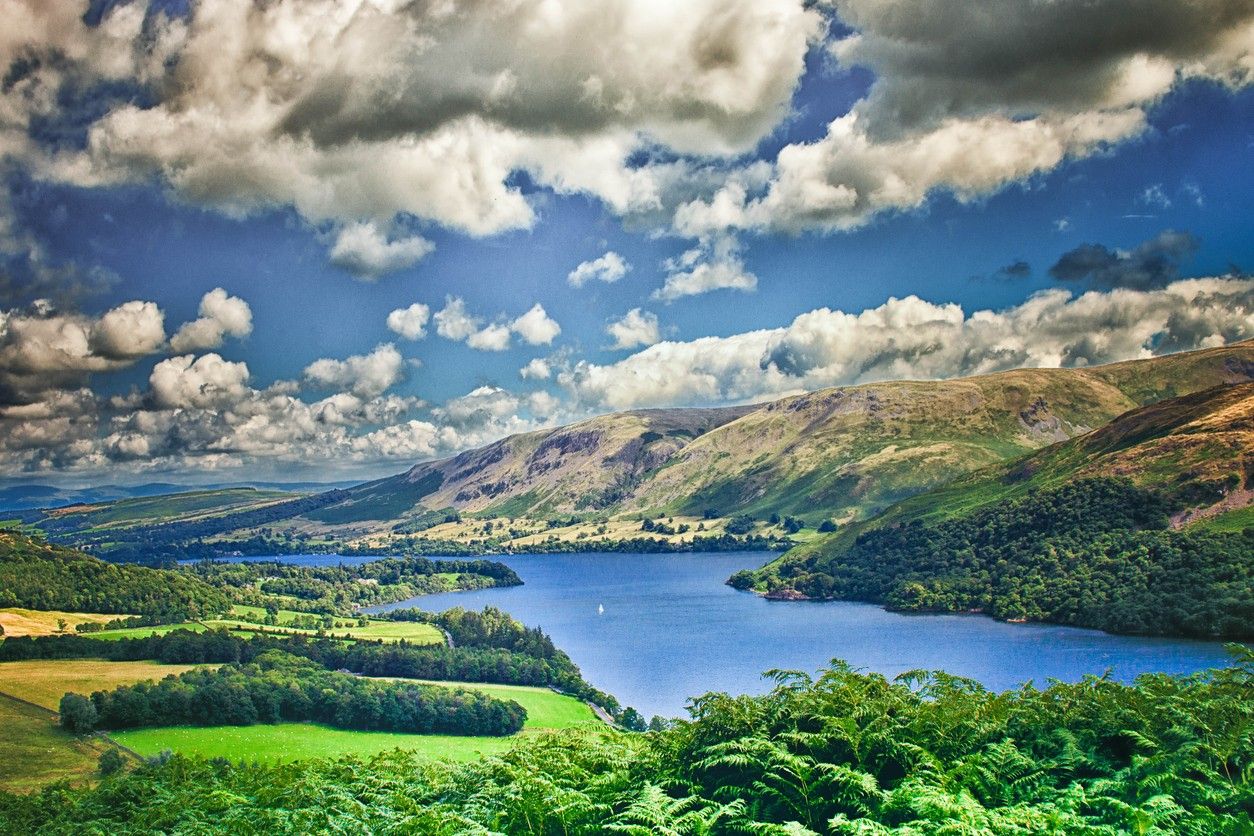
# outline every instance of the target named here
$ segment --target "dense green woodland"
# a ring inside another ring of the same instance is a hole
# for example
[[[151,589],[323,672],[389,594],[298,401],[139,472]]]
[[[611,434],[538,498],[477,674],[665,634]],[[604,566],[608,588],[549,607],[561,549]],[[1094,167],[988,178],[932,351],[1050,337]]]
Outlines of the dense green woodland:
[[[1246,652],[1232,668],[1181,678],[1147,674],[1130,687],[1100,678],[995,694],[968,680],[937,673],[912,673],[890,681],[836,664],[814,680],[800,674],[779,672],[774,692],[759,698],[711,694],[692,701],[691,718],[650,734],[573,731],[524,738],[509,753],[466,764],[423,763],[400,752],[375,758],[260,765],[170,758],[107,778],[92,790],[55,787],[33,796],[0,796],[0,830],[36,834],[177,832],[399,834],[794,834],[1171,834],[1250,834],[1254,809],[1254,658]]]
[[[110,564],[71,549],[48,544],[14,532],[0,531],[0,607],[24,607],[33,609],[129,614],[163,618],[171,622],[226,612],[232,605],[226,594],[190,574],[129,565]]]
[[[916,522],[864,532],[846,549],[802,562],[780,564],[778,581],[810,597],[865,600],[908,611],[977,611],[1005,619],[1044,621],[1128,633],[1238,639],[1254,638],[1254,533],[1196,533],[1168,529],[1168,507],[1159,496],[1117,479],[1093,479],[991,505],[961,517],[934,524]],[[748,588],[755,580],[755,573],[745,572],[733,577],[732,584]]]
[[[379,681],[321,669],[317,663],[276,650],[267,650],[246,665],[193,670],[155,682],[145,682],[91,694],[90,701],[78,694],[67,694],[61,701],[62,724],[78,733],[152,726],[191,725],[248,725],[286,721],[322,722],[339,728],[422,734],[484,735],[502,736],[520,732],[527,714],[519,704],[470,690],[392,681]]]
[[[261,606],[274,597],[284,598],[301,611],[349,615],[354,607],[402,600],[424,594],[499,586],[521,585],[522,581],[514,571],[502,563],[482,560],[434,561],[422,558],[387,558],[356,565],[300,566],[274,561],[221,562],[203,561],[183,567],[182,571],[191,573],[207,583],[223,590],[237,603]]]

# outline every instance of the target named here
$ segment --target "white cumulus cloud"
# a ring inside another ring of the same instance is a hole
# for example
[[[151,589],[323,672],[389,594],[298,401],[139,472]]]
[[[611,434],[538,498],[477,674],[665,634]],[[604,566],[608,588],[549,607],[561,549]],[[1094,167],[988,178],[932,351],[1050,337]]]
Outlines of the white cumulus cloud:
[[[619,350],[653,345],[661,340],[657,315],[639,308],[633,308],[622,317],[609,323],[604,331],[613,338],[612,349]]]
[[[363,397],[372,397],[382,393],[401,379],[404,369],[404,360],[395,346],[389,343],[380,345],[367,355],[354,355],[342,360],[327,358],[316,360],[305,368],[303,374],[306,380],[319,387],[342,389]]]
[[[364,281],[374,281],[385,275],[410,267],[434,250],[434,244],[421,236],[416,235],[389,240],[374,223],[367,222],[347,225],[341,229],[330,252],[330,262]]]
[[[406,307],[393,310],[389,313],[386,322],[388,328],[395,333],[408,340],[420,340],[426,335],[426,326],[430,318],[430,310],[427,305],[420,303],[414,303]]]
[[[632,267],[624,258],[614,251],[607,251],[605,254],[593,260],[582,262],[568,274],[567,280],[570,285],[577,288],[585,285],[588,281],[595,280],[607,283],[618,282]]]
[[[251,309],[247,302],[239,297],[229,295],[223,288],[216,288],[202,297],[199,307],[199,317],[182,325],[170,340],[171,351],[182,353],[220,347],[226,336],[242,338],[251,334],[253,326]]]

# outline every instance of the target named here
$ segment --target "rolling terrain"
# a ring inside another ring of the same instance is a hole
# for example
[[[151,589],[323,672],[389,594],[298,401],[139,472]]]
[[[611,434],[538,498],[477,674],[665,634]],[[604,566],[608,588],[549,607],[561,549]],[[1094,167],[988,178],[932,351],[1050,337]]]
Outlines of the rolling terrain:
[[[774,513],[831,516],[845,521],[865,517],[897,501],[970,472],[1084,433],[1133,408],[1220,384],[1254,380],[1254,343],[1084,369],[1031,369],[946,381],[878,383],[827,389],[753,406],[718,410],[674,410],[619,413],[551,430],[515,436],[446,460],[420,464],[403,474],[350,489],[347,498],[304,517],[329,526],[370,521],[378,523],[415,519],[432,510],[450,508],[489,517],[541,517],[582,512],[682,515],[749,513],[762,518]]]
[[[1097,430],[905,500],[880,515],[794,549],[760,570],[740,573],[730,582],[782,599],[837,598],[874,601],[902,610],[980,611],[1008,619],[1053,621],[1121,632],[1186,634],[1201,637],[1248,638],[1251,634],[1254,545],[1248,519],[1254,485],[1254,382],[1212,388],[1132,410]]]
[[[830,388],[756,405],[711,409],[646,410],[605,415],[562,427],[512,436],[449,458],[418,464],[403,473],[343,490],[303,496],[252,491],[219,491],[27,513],[22,520],[69,542],[105,548],[125,543],[137,551],[156,533],[158,541],[200,540],[221,546],[255,537],[280,545],[294,536],[301,547],[350,545],[384,550],[399,537],[443,547],[484,551],[545,548],[556,543],[624,541],[638,535],[641,518],[671,519],[676,532],[651,534],[669,546],[682,546],[700,531],[721,535],[732,516],[795,517],[802,541],[826,519],[845,525],[870,518],[902,501],[1103,426],[1128,411],[1217,386],[1254,380],[1254,341],[1235,345],[1090,368],[1025,369],[943,381],[897,381]],[[756,532],[778,538],[798,532],[760,525]]]

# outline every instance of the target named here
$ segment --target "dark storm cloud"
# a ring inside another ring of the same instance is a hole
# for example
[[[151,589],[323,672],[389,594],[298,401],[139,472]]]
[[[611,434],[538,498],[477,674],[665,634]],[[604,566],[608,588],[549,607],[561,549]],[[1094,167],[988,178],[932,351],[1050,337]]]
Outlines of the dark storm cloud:
[[[1090,281],[1095,286],[1107,288],[1121,287],[1140,290],[1165,286],[1179,277],[1181,262],[1197,249],[1197,239],[1189,233],[1166,230],[1154,238],[1144,242],[1131,251],[1113,250],[1103,245],[1091,243],[1081,245],[1063,254],[1049,270],[1050,275],[1059,281],[1072,282]]]

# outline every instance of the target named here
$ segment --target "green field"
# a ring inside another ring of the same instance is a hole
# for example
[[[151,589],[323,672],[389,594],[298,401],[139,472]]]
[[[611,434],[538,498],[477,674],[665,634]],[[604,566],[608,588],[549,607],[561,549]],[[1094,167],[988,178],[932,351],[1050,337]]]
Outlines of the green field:
[[[412,644],[444,644],[444,635],[440,629],[428,624],[413,622],[396,622],[372,619],[363,627],[358,625],[356,617],[334,617],[337,626],[327,630],[328,634],[355,639],[368,639],[395,642],[403,639]],[[317,630],[290,626],[299,619],[310,617],[309,613],[280,609],[277,614],[278,626],[263,624],[267,612],[258,606],[234,605],[231,613],[235,618],[207,620],[202,623],[212,629],[224,628],[233,631],[315,635]]]
[[[119,732],[111,735],[120,743],[145,756],[155,755],[165,750],[206,757],[223,757],[237,761],[268,760],[290,760],[351,754],[367,756],[398,748],[414,751],[426,757],[466,760],[507,750],[517,737],[483,737],[406,734],[344,730],[310,723],[283,723],[275,725],[208,727],[166,727]],[[523,735],[549,729],[568,728],[597,721],[590,709],[577,699],[555,693],[545,688],[472,683],[431,683],[460,685],[518,701],[529,712]]]
[[[142,638],[155,635],[162,635],[182,629],[200,633],[206,629],[204,625],[196,622],[183,622],[174,624],[107,630],[95,633],[83,634],[88,637],[105,640],[115,640],[127,638]]]
[[[468,737],[343,730],[310,723],[282,723],[275,725],[208,727],[181,726],[117,732],[112,735],[117,742],[145,756],[154,756],[165,750],[211,758],[220,757],[235,761],[285,761],[346,755],[369,756],[398,748],[413,751],[427,757],[466,761],[504,751],[511,746],[515,737]]]
[[[0,770],[0,791],[19,792],[33,791],[54,781],[65,780],[73,784],[82,784],[95,774],[98,758],[109,744],[94,738],[79,739],[59,727],[54,714],[0,695]]]

